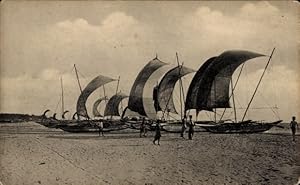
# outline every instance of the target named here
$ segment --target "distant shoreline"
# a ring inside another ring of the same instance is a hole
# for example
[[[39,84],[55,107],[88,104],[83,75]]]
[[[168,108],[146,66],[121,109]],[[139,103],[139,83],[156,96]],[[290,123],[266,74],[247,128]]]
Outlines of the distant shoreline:
[[[40,119],[43,117],[40,115],[31,115],[27,114],[11,113],[0,113],[0,122],[20,122],[35,121]]]

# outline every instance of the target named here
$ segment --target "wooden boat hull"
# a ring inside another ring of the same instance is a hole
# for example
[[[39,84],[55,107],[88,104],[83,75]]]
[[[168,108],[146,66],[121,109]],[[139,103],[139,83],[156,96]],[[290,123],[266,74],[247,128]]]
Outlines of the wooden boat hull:
[[[203,126],[201,127],[207,130],[206,131],[213,133],[231,134],[236,133],[258,133],[266,131],[277,125],[279,123],[283,121],[281,120],[273,122],[269,123],[261,123],[249,121],[245,122],[235,123],[225,123],[217,125],[213,125]]]
[[[168,122],[163,122],[160,124],[162,129],[162,131],[164,131],[172,133],[180,133],[182,128],[182,122],[180,121],[170,121]],[[208,124],[212,122],[210,121],[198,121],[197,123],[196,121],[195,132],[202,132],[206,130],[201,127],[202,124]],[[130,121],[125,122],[128,124],[129,124],[132,129],[136,129],[138,130],[140,129],[141,121],[135,121],[137,122]],[[156,127],[156,124],[154,123],[152,124],[146,124],[146,129],[152,131],[154,131]],[[188,129],[189,128],[185,129],[188,130]]]
[[[182,131],[182,122],[178,121],[176,122],[170,123],[163,126],[162,125],[162,130],[163,130],[167,132],[174,133],[181,133]],[[194,132],[201,132],[206,131],[203,127],[202,129],[202,125],[206,125],[211,123],[211,121],[198,121],[196,122],[195,123]],[[189,128],[187,127],[185,131],[187,132]]]
[[[51,118],[46,118],[36,122],[40,124],[41,124],[49,128],[58,128],[62,125],[87,125],[89,124],[94,125],[100,121],[104,121],[103,122],[104,127],[109,127],[112,123],[114,126],[114,123],[119,123],[122,121],[118,120],[111,121],[109,120],[75,120],[59,120]]]
[[[75,133],[80,133],[95,132],[99,132],[99,128],[94,124],[96,123],[95,121],[91,122],[91,121],[87,123],[80,123],[64,124],[60,124],[55,127],[61,129],[64,131]],[[104,122],[104,125],[103,132],[108,132],[112,131],[123,130],[131,127],[119,121],[117,122]]]

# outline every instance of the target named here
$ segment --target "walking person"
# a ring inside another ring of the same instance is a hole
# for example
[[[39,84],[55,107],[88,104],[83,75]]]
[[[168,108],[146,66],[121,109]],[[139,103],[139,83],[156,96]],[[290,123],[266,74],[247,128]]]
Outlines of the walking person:
[[[186,121],[186,115],[184,115],[184,118],[182,120],[182,126],[181,133],[181,137],[184,138],[185,131],[187,127],[186,124],[187,119]]]
[[[140,139],[142,136],[142,134],[145,138],[146,134],[145,136],[146,132],[146,128],[145,121],[145,117],[143,117],[142,122],[140,128]]]
[[[290,127],[292,131],[293,141],[295,141],[296,128],[297,130],[298,128],[298,123],[295,121],[296,119],[295,115],[294,117],[293,115],[292,120],[290,124]]]
[[[161,134],[160,130],[161,130],[159,122],[159,121],[158,119],[156,125],[155,130],[155,134],[153,142],[154,145],[156,140],[157,142],[158,140],[158,145],[160,145],[160,140]]]
[[[194,127],[195,125],[193,121],[192,120],[192,115],[190,115],[189,118],[190,118],[189,123],[189,129],[188,136],[191,141],[194,134]]]
[[[99,135],[100,137],[102,133],[102,136],[104,136],[103,127],[104,129],[103,125],[103,121],[101,119],[97,124]]]

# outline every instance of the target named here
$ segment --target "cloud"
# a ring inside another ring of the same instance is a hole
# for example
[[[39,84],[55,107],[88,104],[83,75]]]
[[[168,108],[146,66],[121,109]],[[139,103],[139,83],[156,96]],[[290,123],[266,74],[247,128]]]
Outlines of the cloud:
[[[277,48],[276,52],[282,61],[279,62],[290,61],[285,64],[293,69],[293,65],[297,64],[298,59],[296,38],[298,37],[296,16],[293,14],[283,13],[269,3],[267,2],[259,2],[255,3],[248,3],[233,12],[226,13],[204,6],[199,7],[195,12],[186,15],[184,19],[182,34],[186,42],[184,42],[182,47],[187,56],[191,56],[199,54],[195,50],[196,47],[199,52],[203,52],[212,56],[227,49],[243,49],[255,51],[262,53],[269,54],[274,46]],[[201,58],[202,62],[208,58]]]
[[[289,120],[291,116],[299,114],[299,96],[298,98],[299,90],[299,86],[298,75],[292,70],[283,65],[275,65],[277,66],[271,64],[270,68],[266,72],[250,107],[250,116],[256,117],[257,119],[272,120],[276,119],[279,116],[280,119]],[[263,69],[258,70],[253,72],[249,72],[246,68],[248,64],[246,64],[244,71],[242,74],[237,87],[235,91],[237,106],[241,106],[245,108],[250,100],[251,96],[252,96],[260,78],[263,72]],[[272,113],[271,108],[278,112],[277,116]],[[263,109],[251,109],[253,108],[265,108]],[[237,74],[236,71],[235,78]],[[274,109],[276,107],[279,109]]]
[[[82,87],[99,74],[117,78],[120,74],[121,78],[120,89],[128,94],[135,78],[144,65],[158,53],[160,60],[171,63],[176,63],[175,52],[179,52],[179,58],[186,66],[196,69],[209,58],[220,54],[226,49],[239,49],[250,50],[265,54],[269,54],[273,47],[277,47],[272,61],[277,71],[273,77],[279,86],[276,90],[280,97],[286,97],[281,106],[285,107],[290,106],[294,109],[298,109],[294,99],[299,91],[297,88],[298,78],[295,70],[299,68],[298,61],[297,39],[298,35],[297,18],[296,14],[285,12],[267,2],[247,3],[231,12],[222,11],[213,7],[199,5],[195,11],[185,12],[179,12],[178,16],[165,18],[158,12],[145,12],[151,18],[152,13],[157,13],[153,17],[159,17],[158,21],[150,23],[138,17],[131,16],[130,12],[114,11],[97,21],[90,22],[87,18],[80,17],[73,19],[66,19],[32,30],[24,35],[13,35],[5,38],[8,47],[10,43],[13,47],[6,49],[2,57],[6,61],[0,66],[5,72],[1,74],[1,88],[5,89],[1,94],[1,102],[4,102],[1,111],[25,112],[39,113],[46,107],[56,107],[61,92],[59,78],[63,76],[66,93],[66,106],[74,110],[79,91],[72,64],[76,64],[80,73]],[[249,78],[255,78],[263,67],[264,62],[249,66],[248,72],[252,74]],[[263,88],[269,96],[273,96],[270,90]],[[95,99],[98,94],[91,97],[89,104]],[[286,92],[286,86],[294,91]],[[110,89],[115,89],[116,84],[112,84]],[[289,114],[287,111],[283,113],[287,118]],[[240,89],[241,95],[247,91]],[[168,23],[166,21],[173,21],[172,24]],[[267,83],[263,86],[268,87]]]

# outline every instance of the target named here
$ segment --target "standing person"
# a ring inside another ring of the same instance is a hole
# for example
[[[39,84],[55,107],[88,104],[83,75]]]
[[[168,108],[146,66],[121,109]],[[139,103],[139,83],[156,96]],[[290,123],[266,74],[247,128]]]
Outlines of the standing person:
[[[155,138],[154,136],[153,144],[155,144],[155,141],[158,141],[158,145],[160,145],[160,139],[161,135],[160,128],[159,120],[157,120],[155,131]]]
[[[293,141],[295,141],[296,127],[298,130],[298,123],[295,121],[296,119],[295,115],[294,117],[293,115],[292,120],[290,124],[291,129],[292,131]]]
[[[188,135],[190,140],[192,140],[192,138],[194,134],[194,127],[195,125],[193,121],[192,120],[192,115],[190,115],[189,118],[190,118],[189,123],[189,130]]]
[[[100,137],[102,133],[102,136],[104,136],[103,127],[103,119],[102,121],[101,119],[97,125],[99,131],[99,135]]]
[[[145,117],[143,117],[142,122],[140,128],[140,137],[142,137],[142,133],[145,138],[145,128],[146,130],[145,122]]]
[[[187,126],[186,125],[186,115],[184,115],[184,118],[182,120],[182,124],[181,137],[185,138],[184,137],[185,131]]]

